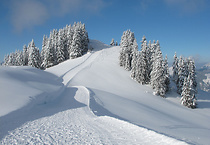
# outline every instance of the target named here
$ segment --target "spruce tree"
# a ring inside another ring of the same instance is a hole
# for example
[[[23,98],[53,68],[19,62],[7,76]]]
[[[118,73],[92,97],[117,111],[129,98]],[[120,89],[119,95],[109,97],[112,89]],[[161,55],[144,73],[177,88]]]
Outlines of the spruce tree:
[[[140,59],[142,66],[142,72],[144,77],[143,81],[144,80],[143,84],[147,84],[149,81],[149,72],[148,63],[147,48],[148,50],[147,46],[148,48],[146,38],[144,35],[142,39],[141,43],[142,41],[141,48],[141,61]]]
[[[81,36],[81,32],[77,27],[77,30],[76,28],[73,36],[73,40],[71,46],[71,51],[69,55],[70,57],[70,59],[72,59],[82,56],[82,51],[81,47],[82,49],[82,44],[81,40],[82,40]]]
[[[173,79],[176,84],[177,84],[178,78],[178,65],[179,59],[178,59],[175,51],[174,59],[172,67],[173,67]]]
[[[33,38],[30,44],[29,42],[28,51],[28,56],[29,54],[28,61],[28,66],[37,67],[35,68],[40,68],[40,62],[41,64],[39,51],[37,47],[36,48],[34,42]]]
[[[189,108],[196,108],[196,104],[195,100],[196,102],[195,94],[191,94],[191,89],[192,89],[190,84],[191,80],[190,75],[187,76],[189,77],[186,77],[185,76],[181,95],[182,96],[181,99],[181,104],[188,107]]]
[[[164,74],[163,62],[162,53],[160,49],[159,41],[157,41],[157,47],[155,53],[155,60],[153,64],[153,68],[151,74],[151,84],[154,90],[156,95],[160,95],[161,97],[165,97],[166,89],[165,82],[166,78],[165,78],[166,76]]]
[[[184,78],[187,77],[186,71],[187,73],[186,68],[185,64],[186,66],[186,64],[183,58],[181,57],[180,57],[178,65],[178,73],[177,88],[177,93],[180,94],[181,94],[184,81]]]
[[[166,92],[169,91],[170,79],[169,70],[168,65],[168,61],[167,54],[163,62],[164,74],[165,78],[165,82]]]
[[[23,48],[23,65],[26,66],[28,65],[28,49],[26,45],[24,45]]]
[[[114,46],[115,44],[114,39],[112,39],[110,43],[111,46]]]

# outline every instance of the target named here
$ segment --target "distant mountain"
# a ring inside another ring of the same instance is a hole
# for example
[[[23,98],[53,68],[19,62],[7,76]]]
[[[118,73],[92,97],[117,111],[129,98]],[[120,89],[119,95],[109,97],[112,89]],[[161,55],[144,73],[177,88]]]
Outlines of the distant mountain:
[[[197,76],[198,88],[204,91],[209,92],[210,92],[210,63],[206,64],[200,69],[197,70]]]

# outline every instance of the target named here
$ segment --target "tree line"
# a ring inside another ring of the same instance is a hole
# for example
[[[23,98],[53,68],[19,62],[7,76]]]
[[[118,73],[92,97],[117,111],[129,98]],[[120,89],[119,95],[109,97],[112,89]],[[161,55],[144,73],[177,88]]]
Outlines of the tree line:
[[[67,25],[63,29],[59,29],[59,30],[54,29],[50,33],[49,37],[48,37],[44,35],[43,37],[42,48],[41,52],[38,51],[40,50],[36,47],[33,39],[32,40],[28,45],[29,46],[24,45],[22,51],[18,50],[9,54],[5,56],[3,65],[8,66],[30,66],[43,69],[56,65],[68,59],[73,59],[81,56],[88,51],[88,44],[89,42],[88,33],[85,28],[85,24],[78,22],[79,23],[75,23],[71,26],[72,25]]]
[[[121,39],[120,47],[121,49],[119,59],[119,65],[127,70],[131,72],[131,78],[141,84],[150,84],[154,90],[154,94],[165,98],[165,94],[170,90],[170,77],[169,72],[167,54],[164,59],[160,48],[160,44],[158,40],[156,42],[154,39],[153,44],[150,40],[148,44],[145,36],[143,36],[141,43],[141,49],[139,52],[137,42],[133,32],[128,30],[123,32]],[[195,65],[193,61],[189,58],[185,63],[181,56],[179,60],[176,56],[173,65],[173,79],[177,85],[177,92],[182,95],[181,102],[184,105],[190,108],[195,108],[196,106],[195,100],[196,86],[197,86],[195,78]]]

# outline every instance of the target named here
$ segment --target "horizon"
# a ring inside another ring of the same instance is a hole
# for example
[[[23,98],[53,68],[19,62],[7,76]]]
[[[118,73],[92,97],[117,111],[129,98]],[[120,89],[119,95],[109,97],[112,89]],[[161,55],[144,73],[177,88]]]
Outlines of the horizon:
[[[206,0],[161,0],[157,1],[153,0],[142,0],[140,1],[134,0],[130,2],[117,0],[92,0],[88,1],[84,0],[63,0],[59,1],[53,0],[52,1],[46,0],[22,0],[18,1],[12,0],[4,0],[0,2],[1,19],[0,52],[0,62],[2,62],[5,55],[15,51],[16,50],[22,50],[24,44],[28,45],[28,43],[34,38],[35,45],[41,50],[43,35],[49,36],[51,30],[55,29],[59,29],[75,22],[80,22],[85,23],[90,39],[95,39],[107,44],[111,43],[112,38],[119,43],[123,32],[129,29],[135,34],[139,48],[141,43],[141,39],[145,34],[147,41],[159,40],[162,52],[164,58],[167,53],[169,62],[172,63],[174,54],[176,52],[177,56],[192,57],[198,65],[200,63],[204,64],[210,62],[210,43],[209,45],[210,31],[209,27],[210,21],[206,19],[210,17],[210,2]]]

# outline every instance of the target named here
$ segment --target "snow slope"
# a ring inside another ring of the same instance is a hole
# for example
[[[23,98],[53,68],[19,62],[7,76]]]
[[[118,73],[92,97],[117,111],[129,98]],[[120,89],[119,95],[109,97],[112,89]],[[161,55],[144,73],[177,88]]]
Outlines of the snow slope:
[[[185,142],[195,144],[209,144],[210,130],[210,102],[208,97],[203,91],[199,101],[199,108],[194,110],[189,109],[180,105],[178,96],[172,91],[165,99],[152,95],[152,89],[148,86],[142,86],[129,78],[129,72],[118,66],[119,47],[110,47],[96,40],[92,40],[91,45],[95,50],[77,59],[66,61],[45,71],[34,69],[29,67],[5,68],[0,68],[0,90],[1,94],[0,99],[0,110],[5,109],[1,112],[0,123],[0,144],[185,144]],[[12,106],[4,108],[1,104],[7,104]],[[12,104],[16,104],[14,108]],[[10,92],[10,89],[15,90]]]

